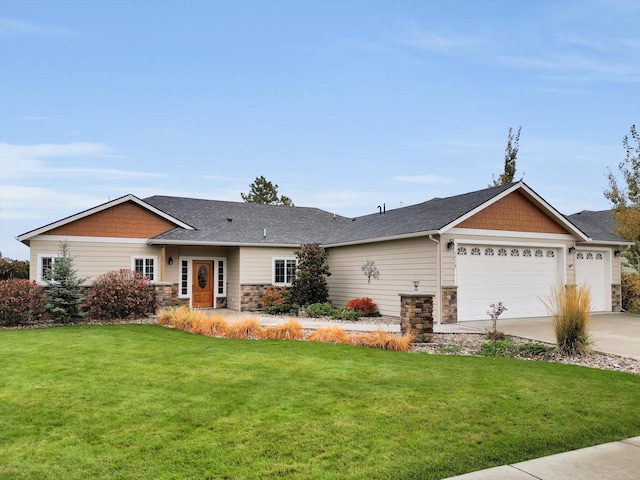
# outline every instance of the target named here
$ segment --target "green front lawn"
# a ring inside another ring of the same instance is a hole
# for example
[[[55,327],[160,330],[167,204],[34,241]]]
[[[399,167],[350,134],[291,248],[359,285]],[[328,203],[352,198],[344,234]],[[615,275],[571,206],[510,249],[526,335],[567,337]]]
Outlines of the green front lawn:
[[[624,438],[640,435],[640,376],[565,365],[498,358],[476,358],[404,353],[308,342],[231,340],[202,337],[153,325],[123,325],[0,331],[0,478],[128,479],[355,478],[438,478]]]

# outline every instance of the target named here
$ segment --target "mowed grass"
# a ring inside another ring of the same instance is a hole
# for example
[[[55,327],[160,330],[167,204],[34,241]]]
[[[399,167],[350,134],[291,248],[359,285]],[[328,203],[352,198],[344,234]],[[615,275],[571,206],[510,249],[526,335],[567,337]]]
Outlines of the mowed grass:
[[[640,376],[564,365],[499,358],[475,358],[392,352],[359,347],[298,341],[220,339],[190,334],[153,325],[115,325],[0,331],[0,478],[75,479],[218,479],[273,478],[326,479],[361,478],[434,479],[634,436],[640,434]]]

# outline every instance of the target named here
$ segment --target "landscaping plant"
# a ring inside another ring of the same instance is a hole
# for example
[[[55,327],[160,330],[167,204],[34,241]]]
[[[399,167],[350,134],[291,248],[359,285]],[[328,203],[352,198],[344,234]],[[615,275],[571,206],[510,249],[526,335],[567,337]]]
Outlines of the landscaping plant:
[[[372,300],[371,298],[366,297],[362,298],[357,298],[351,299],[346,303],[346,307],[351,310],[361,311],[363,315],[361,316],[369,317],[376,316],[380,315],[378,311],[377,306]]]
[[[94,283],[87,297],[87,303],[89,307],[89,317],[104,320],[140,318],[145,316],[145,314],[154,312],[156,307],[153,285],[149,279],[129,269],[122,269],[118,271],[111,271],[99,276]]]
[[[68,241],[60,242],[59,255],[60,256],[56,257],[51,270],[45,279],[47,283],[47,290],[46,294],[47,302],[45,307],[47,311],[56,323],[69,323],[83,317],[85,313],[79,311],[79,306],[81,299],[81,290],[80,285],[87,279],[78,277],[77,272],[73,265],[73,257],[71,256]]]
[[[34,281],[23,279],[0,280],[0,326],[11,326],[28,323],[40,319],[44,312],[45,301],[43,288]]]
[[[562,352],[569,355],[584,355],[590,353],[589,323],[591,308],[591,300],[590,287],[586,285],[567,285],[553,288],[551,295],[543,302],[552,318],[557,347]]]
[[[502,302],[498,302],[497,304],[495,303],[490,304],[490,309],[486,312],[490,317],[492,321],[492,330],[488,336],[493,340],[493,350],[495,356],[496,348],[496,341],[500,339],[504,339],[504,334],[497,331],[497,322],[498,318],[503,312],[507,310],[506,306],[504,306]]]
[[[300,305],[306,305],[314,303],[325,303],[328,299],[328,289],[326,277],[331,275],[327,264],[326,263],[328,254],[319,243],[303,244],[295,253],[298,260],[296,272],[292,285],[289,291],[291,302]]]
[[[622,308],[628,312],[640,314],[640,274],[624,273],[622,275],[621,289],[622,293]]]

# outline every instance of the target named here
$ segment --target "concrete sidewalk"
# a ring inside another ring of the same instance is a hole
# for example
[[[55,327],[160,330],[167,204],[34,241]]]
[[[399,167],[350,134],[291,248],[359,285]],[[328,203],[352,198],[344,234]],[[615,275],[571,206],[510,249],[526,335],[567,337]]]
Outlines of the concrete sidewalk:
[[[557,480],[638,480],[640,476],[640,436],[629,439],[595,446],[549,456],[518,463],[496,467],[449,478],[448,480]]]

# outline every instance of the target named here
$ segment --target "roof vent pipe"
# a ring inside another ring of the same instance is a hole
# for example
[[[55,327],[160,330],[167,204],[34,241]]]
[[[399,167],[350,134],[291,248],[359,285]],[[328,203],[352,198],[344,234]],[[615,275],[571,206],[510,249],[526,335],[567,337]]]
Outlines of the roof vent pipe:
[[[379,215],[383,214],[382,213],[382,208],[380,205],[377,207],[379,210]]]
[[[383,214],[386,214],[386,203],[383,203]]]
[[[263,231],[263,238],[265,238],[266,240],[267,234],[267,230],[266,227]]]

